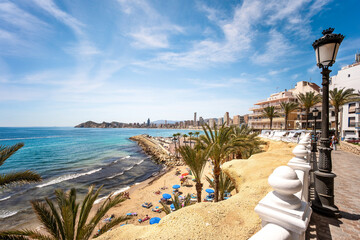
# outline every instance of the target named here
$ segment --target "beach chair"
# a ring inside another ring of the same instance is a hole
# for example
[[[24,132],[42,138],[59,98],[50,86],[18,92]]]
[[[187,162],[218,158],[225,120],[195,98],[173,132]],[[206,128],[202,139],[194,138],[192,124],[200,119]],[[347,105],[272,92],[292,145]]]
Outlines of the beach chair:
[[[150,203],[144,202],[146,203],[142,204],[142,207],[146,208],[150,209],[149,208],[153,206],[151,202]]]
[[[128,213],[125,215],[130,216],[135,216],[139,215],[135,212],[130,212],[132,213]]]
[[[113,213],[111,216],[103,220],[103,222],[111,222],[111,221],[115,216]]]
[[[163,209],[164,208],[161,208],[157,206],[154,208],[152,208],[153,213],[154,212],[161,213]]]

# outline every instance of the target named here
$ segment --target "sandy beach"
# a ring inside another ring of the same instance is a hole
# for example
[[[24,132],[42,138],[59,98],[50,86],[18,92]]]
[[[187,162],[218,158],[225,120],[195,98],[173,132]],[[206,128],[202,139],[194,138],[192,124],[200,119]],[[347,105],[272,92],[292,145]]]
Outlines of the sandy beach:
[[[151,210],[157,206],[162,207],[159,201],[164,193],[172,194],[173,191],[172,186],[176,184],[180,185],[180,175],[176,176],[176,169],[180,170],[182,174],[187,172],[187,166],[179,166],[177,167],[169,167],[157,176],[149,179],[139,184],[133,186],[127,191],[130,195],[130,199],[113,208],[109,211],[108,215],[115,214],[115,216],[126,215],[126,213],[135,212],[139,215],[134,217],[127,222],[129,223],[137,225],[148,225],[150,222],[139,223],[137,219],[144,218],[147,214],[150,218],[154,217],[158,217],[162,218],[166,215],[165,212],[158,213]],[[188,181],[190,185],[182,185],[179,190],[185,196],[192,193],[196,194],[195,183],[192,181],[190,176]],[[207,162],[202,179],[204,185],[202,193],[202,200],[206,197],[207,193],[205,191],[209,186],[209,185],[205,178],[206,175],[210,177],[211,169],[211,164]],[[151,202],[154,206],[148,209],[141,206],[145,202]],[[162,194],[155,194],[158,190]],[[95,205],[95,209],[100,203]],[[168,189],[163,190],[164,187]]]

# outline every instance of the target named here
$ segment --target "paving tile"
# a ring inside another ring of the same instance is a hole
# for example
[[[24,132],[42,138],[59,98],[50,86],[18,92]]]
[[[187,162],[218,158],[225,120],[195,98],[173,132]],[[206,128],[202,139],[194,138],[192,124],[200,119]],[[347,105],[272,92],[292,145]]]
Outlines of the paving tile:
[[[337,175],[334,186],[335,194],[335,205],[339,208],[341,217],[337,219],[325,217],[316,213],[313,213],[306,236],[307,239],[318,239],[322,240],[335,239],[333,240],[342,239],[360,239],[360,156],[339,150],[341,151],[332,151],[332,160],[333,172]]]

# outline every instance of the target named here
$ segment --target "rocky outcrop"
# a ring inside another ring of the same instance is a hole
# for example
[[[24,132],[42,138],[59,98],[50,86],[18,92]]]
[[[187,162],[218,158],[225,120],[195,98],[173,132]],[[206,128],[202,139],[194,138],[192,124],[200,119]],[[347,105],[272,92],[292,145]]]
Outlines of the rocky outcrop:
[[[110,123],[106,122],[98,123],[91,121],[87,121],[87,122],[76,125],[75,128],[121,128],[125,125],[123,123],[117,122],[114,121]]]
[[[180,166],[184,165],[183,161],[181,159],[177,158],[161,146],[161,144],[157,142],[157,140],[147,135],[140,135],[136,136],[130,137],[130,140],[136,141],[146,154],[150,155],[156,162],[167,165],[168,166]]]

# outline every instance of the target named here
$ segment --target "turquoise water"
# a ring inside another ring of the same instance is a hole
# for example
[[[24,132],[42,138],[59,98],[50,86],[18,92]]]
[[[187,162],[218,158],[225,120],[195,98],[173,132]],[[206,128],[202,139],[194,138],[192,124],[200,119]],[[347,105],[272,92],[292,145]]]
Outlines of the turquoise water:
[[[90,185],[104,186],[100,197],[106,196],[112,192],[122,191],[130,186],[143,181],[161,171],[162,166],[155,163],[146,155],[142,151],[135,142],[131,141],[129,137],[141,134],[148,134],[152,136],[160,136],[167,137],[178,132],[185,133],[189,131],[179,130],[157,129],[82,129],[70,128],[0,128],[0,145],[12,145],[21,141],[26,145],[19,150],[0,167],[0,174],[16,171],[27,170],[35,171],[41,175],[43,179],[41,183],[12,186],[0,190],[0,230],[12,228],[27,222],[34,217],[29,201],[35,199],[41,199],[45,197],[53,197],[53,192],[55,188],[69,189],[76,186],[80,195],[84,195]]]

